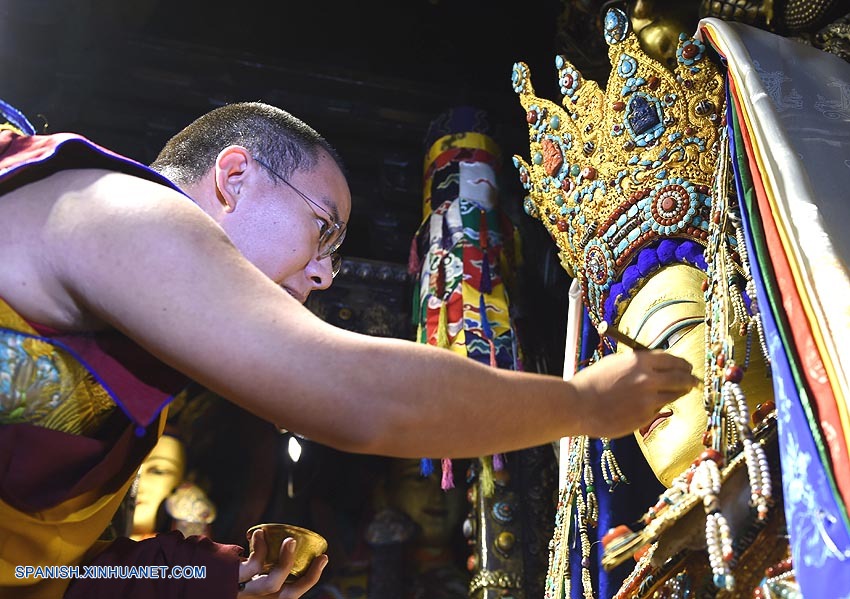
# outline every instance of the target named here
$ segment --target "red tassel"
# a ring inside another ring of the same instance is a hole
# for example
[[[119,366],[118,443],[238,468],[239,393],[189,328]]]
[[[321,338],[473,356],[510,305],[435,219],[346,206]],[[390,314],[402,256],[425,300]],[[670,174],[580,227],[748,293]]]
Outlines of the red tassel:
[[[446,280],[445,273],[445,269],[443,259],[440,259],[438,263],[437,279],[436,284],[435,295],[441,299],[445,299],[446,285],[445,287]]]
[[[411,242],[408,263],[408,272],[412,275],[418,275],[420,272],[421,264],[418,253],[418,246],[416,237],[415,235]]]
[[[490,366],[497,369],[498,363],[497,365],[496,352],[495,345],[493,339],[487,338],[490,348]]]
[[[443,490],[448,490],[455,487],[453,476],[452,465],[452,459],[444,458],[441,460],[442,474],[441,486]]]
[[[487,216],[485,210],[480,210],[479,242],[480,247],[485,253],[488,248],[488,239]]]

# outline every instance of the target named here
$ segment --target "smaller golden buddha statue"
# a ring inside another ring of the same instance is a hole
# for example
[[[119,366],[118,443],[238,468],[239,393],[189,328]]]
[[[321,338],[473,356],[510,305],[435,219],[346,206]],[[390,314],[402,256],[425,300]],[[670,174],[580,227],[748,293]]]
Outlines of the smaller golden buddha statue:
[[[132,540],[142,540],[170,530],[179,530],[186,536],[209,533],[209,527],[215,518],[215,509],[201,488],[186,480],[186,451],[183,442],[175,436],[165,434],[159,440],[140,467],[136,487]]]
[[[370,599],[389,598],[389,594],[377,594],[376,578],[391,579],[401,574],[404,599],[442,598],[447,599],[466,599],[470,576],[464,571],[458,545],[462,546],[461,528],[466,500],[463,491],[457,488],[442,490],[438,475],[423,476],[420,471],[420,461],[413,459],[394,459],[389,461],[384,481],[377,486],[375,496],[376,516],[367,532],[367,540],[373,549],[373,562],[370,573]],[[384,569],[393,568],[401,570],[394,572],[380,571],[382,560]],[[395,552],[397,560],[386,559],[389,552]]]

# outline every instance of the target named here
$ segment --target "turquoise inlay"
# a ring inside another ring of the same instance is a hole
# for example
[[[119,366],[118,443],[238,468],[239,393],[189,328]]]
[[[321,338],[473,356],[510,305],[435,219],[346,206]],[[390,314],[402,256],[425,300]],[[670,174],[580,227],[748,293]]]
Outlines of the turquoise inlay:
[[[618,173],[615,181],[617,186],[620,187],[623,179],[628,176],[629,172],[627,172],[629,171],[624,169]]]
[[[598,180],[594,180],[592,184],[586,187],[579,192],[582,197],[587,196],[592,196],[596,189],[601,189],[603,193],[606,193],[606,189],[605,184],[602,180],[596,179]]]
[[[675,102],[678,97],[676,94],[666,94],[662,100],[664,105],[668,107],[672,106]]]
[[[622,54],[617,69],[617,71],[620,77],[625,78],[631,77],[637,71],[637,61],[631,56],[627,54]]]
[[[629,77],[626,81],[625,85],[621,88],[621,96],[625,96],[634,91],[639,87],[646,83],[645,79],[640,77],[634,78]]]
[[[697,145],[700,151],[704,151],[706,146],[705,147],[705,142],[702,138],[696,137],[690,137],[683,140],[684,145],[690,144]]]
[[[514,91],[521,94],[524,90],[526,82],[528,78],[528,72],[526,66],[520,63],[515,63],[513,67],[511,78]]]

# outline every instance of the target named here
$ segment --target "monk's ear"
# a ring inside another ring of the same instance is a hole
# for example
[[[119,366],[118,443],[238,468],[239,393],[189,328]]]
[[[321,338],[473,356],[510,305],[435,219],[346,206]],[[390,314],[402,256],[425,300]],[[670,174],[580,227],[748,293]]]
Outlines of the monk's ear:
[[[249,165],[252,161],[250,152],[246,148],[236,145],[232,145],[221,150],[216,158],[214,167],[215,171],[215,180],[217,191],[217,196],[225,212],[233,212],[236,208],[244,186]]]

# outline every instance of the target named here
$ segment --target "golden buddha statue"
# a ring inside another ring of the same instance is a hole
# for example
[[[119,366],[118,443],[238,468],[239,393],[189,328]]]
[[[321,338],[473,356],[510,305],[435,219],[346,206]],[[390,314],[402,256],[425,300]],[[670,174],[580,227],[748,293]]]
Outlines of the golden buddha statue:
[[[179,530],[186,536],[210,533],[210,524],[215,520],[216,510],[200,487],[186,480],[186,450],[182,440],[166,433],[158,441],[140,467],[135,488],[135,504],[131,539],[141,540],[169,530]]]
[[[182,442],[173,436],[163,434],[140,467],[136,491],[132,538],[136,541],[156,535],[158,514],[165,501],[184,479],[186,468],[186,453]]]
[[[393,540],[398,559],[395,566],[403,572],[404,587],[403,597],[411,599],[438,598],[466,598],[470,576],[462,568],[463,557],[459,555],[458,547],[461,537],[461,528],[466,500],[464,492],[457,488],[442,490],[438,474],[423,476],[420,471],[420,461],[415,459],[391,459],[388,464],[384,480],[377,485],[375,495],[376,517],[367,534],[374,556],[379,547],[388,548],[387,535],[391,530],[396,536]],[[388,573],[376,571],[374,560],[370,575],[370,590],[374,587],[373,577],[386,577]],[[399,596],[375,594],[370,591],[369,598]]]
[[[460,527],[464,515],[465,497],[462,489],[452,488],[444,491],[440,485],[440,481],[436,473],[426,477],[421,474],[419,459],[392,459],[389,464],[383,488],[376,501],[384,506],[407,514],[417,526],[416,544],[417,552],[423,556],[423,568],[431,560],[430,556],[450,559],[452,541],[457,540]]]
[[[563,106],[535,96],[527,64],[516,63],[512,82],[526,112],[532,160],[513,157],[527,195],[523,204],[527,214],[542,221],[560,250],[561,262],[579,286],[589,324],[610,326],[647,347],[664,349],[689,360],[705,385],[666,406],[634,436],[653,473],[668,489],[643,516],[640,530],[612,535],[601,564],[608,569],[637,554],[641,560],[615,596],[619,598],[684,596],[686,588],[700,596],[749,597],[767,567],[789,556],[781,510],[773,506],[778,493],[774,425],[771,382],[765,360],[766,346],[731,180],[729,146],[724,120],[725,86],[719,70],[708,58],[705,43],[680,33],[672,70],[647,54],[626,13],[611,8],[604,19],[612,70],[606,90],[587,80],[562,55],[556,58]],[[587,438],[573,438],[563,459],[568,473],[561,494],[546,589],[547,599],[571,596],[570,546],[580,547],[582,595],[592,597],[590,531],[599,517]],[[623,477],[609,448],[601,455],[603,475],[616,483]],[[633,351],[602,337],[590,360],[610,351]]]

